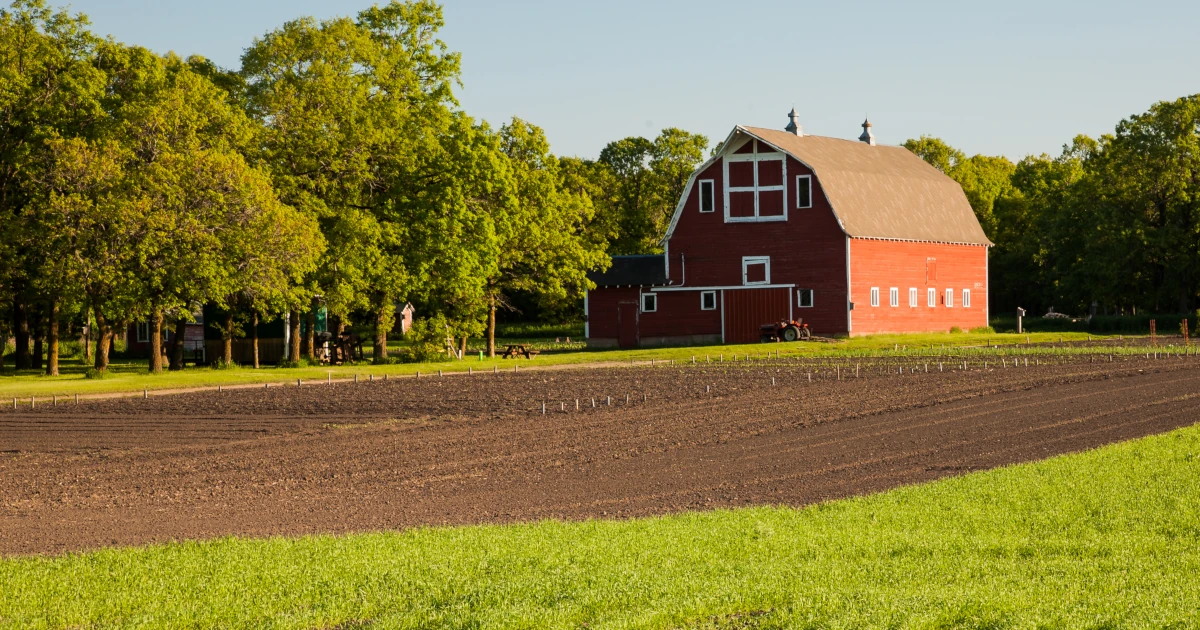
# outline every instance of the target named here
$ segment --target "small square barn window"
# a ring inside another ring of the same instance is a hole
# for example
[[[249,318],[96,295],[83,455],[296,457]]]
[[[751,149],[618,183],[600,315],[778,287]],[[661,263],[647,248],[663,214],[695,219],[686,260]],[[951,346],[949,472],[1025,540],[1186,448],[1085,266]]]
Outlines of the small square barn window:
[[[870,290],[870,305],[873,307],[879,307],[879,287],[872,287]]]
[[[797,306],[800,308],[811,308],[814,304],[814,293],[812,289],[797,289]]]
[[[914,287],[909,289],[909,294],[908,301],[910,307],[918,307],[918,289]]]
[[[945,291],[945,306],[949,307],[953,307],[954,303],[954,290],[948,287]]]
[[[645,313],[656,312],[657,308],[657,295],[653,293],[644,293],[642,296],[642,312]]]
[[[796,207],[799,209],[812,208],[811,175],[801,175],[796,177]]]
[[[743,257],[742,261],[743,267],[743,285],[770,284],[770,257]]]
[[[138,322],[136,327],[137,341],[143,343],[149,342],[150,330],[149,322]]]
[[[927,288],[927,305],[930,307],[936,307],[937,293],[935,288]]]
[[[699,183],[699,189],[700,193],[699,200],[700,207],[699,211],[702,213],[713,213],[715,208],[714,193],[714,180],[701,180]]]
[[[968,308],[971,306],[970,301],[971,296],[970,289],[963,289],[962,294],[962,308]]]
[[[716,310],[717,306],[716,291],[703,291],[701,294],[701,309],[706,311],[711,310]]]
[[[891,287],[889,293],[889,302],[891,307],[899,307],[899,289],[896,287]]]

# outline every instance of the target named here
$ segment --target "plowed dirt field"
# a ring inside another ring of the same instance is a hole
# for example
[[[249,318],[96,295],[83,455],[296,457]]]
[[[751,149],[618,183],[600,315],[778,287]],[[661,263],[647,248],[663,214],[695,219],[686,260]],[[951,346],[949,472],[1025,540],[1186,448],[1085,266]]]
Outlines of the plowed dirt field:
[[[229,535],[261,536],[391,529],[420,525],[461,524],[545,519],[623,518],[686,510],[765,504],[800,505],[1075,451],[1188,425],[1200,419],[1200,362],[1194,358],[1093,363],[1087,358],[1072,364],[944,371],[909,360],[903,376],[895,365],[868,367],[855,379],[850,362],[818,369],[785,361],[464,375],[172,395],[0,410],[0,554],[54,553],[107,546]]]

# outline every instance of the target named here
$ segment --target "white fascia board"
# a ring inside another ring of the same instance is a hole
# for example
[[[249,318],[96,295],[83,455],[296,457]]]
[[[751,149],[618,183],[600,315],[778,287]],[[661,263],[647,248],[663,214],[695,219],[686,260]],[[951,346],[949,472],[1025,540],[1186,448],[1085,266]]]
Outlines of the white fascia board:
[[[732,290],[755,289],[770,289],[795,288],[797,284],[760,284],[756,285],[737,285],[715,286],[672,287],[651,288],[650,290],[654,292],[700,291],[717,291]]]

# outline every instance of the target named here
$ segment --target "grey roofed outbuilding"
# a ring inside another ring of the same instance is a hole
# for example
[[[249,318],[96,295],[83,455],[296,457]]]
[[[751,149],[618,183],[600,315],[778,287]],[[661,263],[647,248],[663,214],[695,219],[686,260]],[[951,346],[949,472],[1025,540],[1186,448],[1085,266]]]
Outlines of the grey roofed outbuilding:
[[[652,255],[632,255],[612,256],[612,265],[604,272],[594,271],[588,273],[587,277],[598,287],[636,286],[665,286],[670,284],[667,277],[665,256],[658,254]]]

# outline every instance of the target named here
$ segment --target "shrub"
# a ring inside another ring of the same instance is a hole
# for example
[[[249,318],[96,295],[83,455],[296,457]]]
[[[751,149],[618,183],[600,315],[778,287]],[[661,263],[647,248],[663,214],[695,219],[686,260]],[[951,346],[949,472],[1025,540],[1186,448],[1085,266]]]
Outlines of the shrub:
[[[960,334],[963,332],[961,328],[957,326],[954,326],[950,328],[949,332],[952,334]]]
[[[283,359],[278,363],[278,367],[286,369],[311,367],[314,366],[320,366],[319,361],[311,361],[305,357],[301,357],[298,361],[292,361],[288,359]]]
[[[211,364],[211,369],[218,370],[225,370],[236,369],[240,366],[235,362],[226,362],[222,359],[218,359]]]
[[[406,340],[409,344],[409,355],[412,360],[418,362],[425,362],[445,358],[448,323],[445,317],[439,314],[435,316],[414,321],[410,330],[405,336]]]
[[[106,370],[98,370],[93,367],[91,367],[86,370],[84,374],[84,378],[87,379],[96,380],[105,378],[109,375]]]

